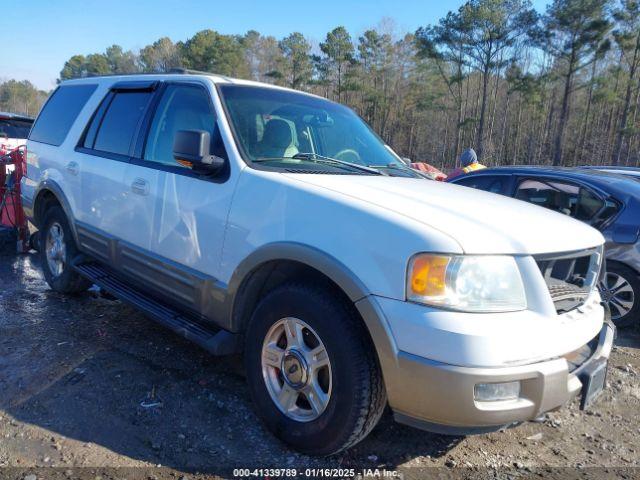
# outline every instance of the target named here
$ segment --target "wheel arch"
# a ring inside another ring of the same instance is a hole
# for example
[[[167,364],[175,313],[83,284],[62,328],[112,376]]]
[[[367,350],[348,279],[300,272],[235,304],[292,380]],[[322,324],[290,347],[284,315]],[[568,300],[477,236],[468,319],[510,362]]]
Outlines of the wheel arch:
[[[625,261],[625,259],[613,258],[608,258],[606,259],[606,263],[607,267],[610,264],[623,266],[623,267],[627,268],[637,275],[636,276],[640,279],[640,271],[639,271],[637,266],[629,263],[630,262]]]
[[[45,180],[40,184],[34,197],[33,208],[33,223],[38,229],[42,229],[42,221],[44,220],[45,212],[52,206],[56,205],[62,208],[68,220],[69,226],[76,242],[78,241],[74,219],[70,205],[61,187],[54,180]]]
[[[338,289],[352,304],[371,294],[362,281],[344,264],[330,255],[312,246],[290,242],[279,242],[263,246],[244,259],[234,273],[229,283],[230,329],[235,332],[242,332],[260,298],[269,291],[284,282],[295,278],[316,281],[324,281]]]

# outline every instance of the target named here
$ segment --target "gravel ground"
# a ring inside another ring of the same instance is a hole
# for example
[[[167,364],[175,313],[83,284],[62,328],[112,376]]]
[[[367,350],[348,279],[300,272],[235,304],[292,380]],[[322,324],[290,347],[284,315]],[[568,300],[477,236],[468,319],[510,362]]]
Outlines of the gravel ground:
[[[580,476],[631,478],[639,474],[640,456],[640,334],[637,330],[621,332],[611,358],[607,389],[590,412],[580,412],[576,401],[538,423],[530,422],[502,432],[468,437],[453,437],[431,434],[395,424],[388,413],[368,438],[346,453],[325,459],[310,458],[292,452],[272,437],[254,415],[238,357],[215,358],[165,329],[124,304],[99,297],[91,292],[75,297],[65,297],[49,290],[40,273],[37,256],[0,256],[0,468],[0,476],[35,479],[26,474],[35,467],[59,467],[35,470],[41,475],[68,477],[79,467],[155,467],[155,474],[145,478],[204,474],[230,476],[234,467],[314,468],[325,467],[383,468],[402,471],[407,479],[429,467],[443,467],[438,472],[465,472],[465,476],[486,475],[487,468],[539,476],[580,471]]]

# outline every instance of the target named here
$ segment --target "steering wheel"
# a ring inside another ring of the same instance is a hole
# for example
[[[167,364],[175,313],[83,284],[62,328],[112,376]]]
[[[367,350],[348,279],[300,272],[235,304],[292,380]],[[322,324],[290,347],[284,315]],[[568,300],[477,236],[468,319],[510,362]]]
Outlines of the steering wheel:
[[[347,148],[340,151],[335,154],[334,157],[339,160],[346,161],[352,163],[362,164],[361,158],[359,154],[356,150]],[[345,156],[347,158],[341,158]]]

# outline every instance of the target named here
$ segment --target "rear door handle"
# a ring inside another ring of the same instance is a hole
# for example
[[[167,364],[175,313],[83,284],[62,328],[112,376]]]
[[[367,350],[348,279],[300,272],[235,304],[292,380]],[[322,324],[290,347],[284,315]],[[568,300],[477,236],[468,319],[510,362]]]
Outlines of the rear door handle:
[[[145,196],[149,194],[149,183],[144,179],[140,178],[136,178],[131,185],[131,189],[133,193],[140,195]]]
[[[74,176],[79,174],[79,166],[77,162],[73,161],[70,161],[66,166],[67,171]]]

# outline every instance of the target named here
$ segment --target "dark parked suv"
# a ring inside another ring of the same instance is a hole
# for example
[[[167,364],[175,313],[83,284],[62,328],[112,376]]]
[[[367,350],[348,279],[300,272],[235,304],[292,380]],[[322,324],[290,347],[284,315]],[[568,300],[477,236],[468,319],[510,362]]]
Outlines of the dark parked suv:
[[[450,182],[513,197],[563,213],[588,223],[601,231],[606,240],[607,271],[600,288],[602,297],[610,306],[612,318],[618,326],[640,325],[640,183],[634,177],[595,169],[583,169],[528,167],[496,167],[453,178]]]

